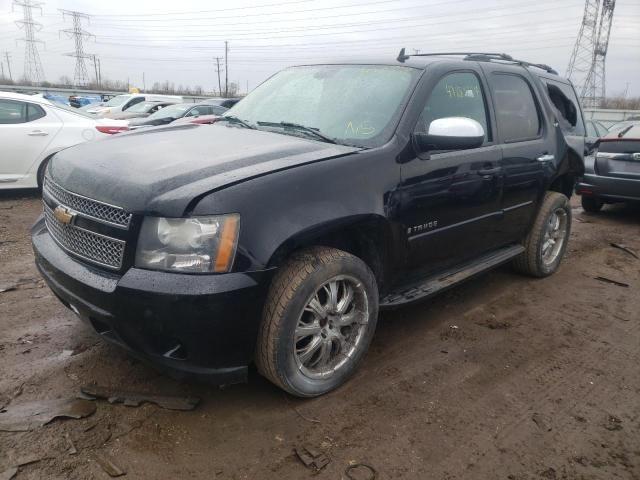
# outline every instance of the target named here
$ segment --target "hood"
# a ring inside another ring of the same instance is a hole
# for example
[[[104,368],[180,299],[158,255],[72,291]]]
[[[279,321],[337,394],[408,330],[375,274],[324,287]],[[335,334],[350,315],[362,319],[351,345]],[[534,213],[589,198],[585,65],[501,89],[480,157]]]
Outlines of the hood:
[[[121,207],[132,213],[143,213],[177,217],[182,216],[190,202],[196,197],[222,187],[280,170],[356,152],[360,148],[332,144],[282,134],[214,124],[210,125],[185,125],[144,129],[78,145],[60,152],[51,161],[50,174],[54,182],[75,193]]]

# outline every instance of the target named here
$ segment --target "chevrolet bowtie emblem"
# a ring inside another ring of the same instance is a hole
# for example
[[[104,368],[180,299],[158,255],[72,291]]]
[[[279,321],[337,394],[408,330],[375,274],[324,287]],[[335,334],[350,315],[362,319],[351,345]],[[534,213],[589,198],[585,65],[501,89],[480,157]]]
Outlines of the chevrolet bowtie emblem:
[[[53,212],[56,219],[61,223],[67,225],[72,223],[77,213],[71,211],[65,207],[61,206],[57,206]]]

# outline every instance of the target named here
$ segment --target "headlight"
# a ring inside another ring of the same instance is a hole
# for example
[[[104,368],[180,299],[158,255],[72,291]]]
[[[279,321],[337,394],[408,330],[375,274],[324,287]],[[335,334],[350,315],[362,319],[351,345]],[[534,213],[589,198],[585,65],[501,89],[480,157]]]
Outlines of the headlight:
[[[136,252],[135,266],[139,267],[159,270],[204,273],[220,273],[229,271],[232,265],[236,250],[240,220],[237,214],[187,218],[144,217]]]

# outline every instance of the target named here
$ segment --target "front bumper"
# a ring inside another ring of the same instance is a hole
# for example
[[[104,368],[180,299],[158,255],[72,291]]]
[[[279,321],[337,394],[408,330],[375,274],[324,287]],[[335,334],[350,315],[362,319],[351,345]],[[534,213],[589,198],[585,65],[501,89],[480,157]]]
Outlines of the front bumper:
[[[640,180],[613,177],[609,177],[592,174],[585,174],[581,181],[577,184],[575,190],[577,194],[587,196],[596,196],[604,199],[613,201],[624,200],[640,201]]]
[[[212,382],[228,384],[246,381],[248,365],[252,362],[262,308],[273,271],[267,270],[258,272],[211,275],[189,275],[130,268],[122,277],[81,263],[67,255],[52,239],[41,217],[32,228],[32,242],[38,268],[50,288],[63,303],[91,326],[104,338],[123,347],[135,356],[166,369],[176,377],[200,377]]]

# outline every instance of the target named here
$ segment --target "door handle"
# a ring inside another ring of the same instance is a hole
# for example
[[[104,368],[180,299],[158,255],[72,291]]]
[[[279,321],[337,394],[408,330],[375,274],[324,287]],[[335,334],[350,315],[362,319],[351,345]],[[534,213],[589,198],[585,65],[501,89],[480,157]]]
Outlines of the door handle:
[[[30,132],[26,135],[33,136],[47,136],[48,134],[47,132],[40,130],[34,130]]]
[[[537,161],[542,162],[550,162],[554,160],[555,158],[553,154],[544,154],[536,159]]]
[[[502,168],[500,167],[497,167],[493,168],[481,169],[477,171],[479,175],[484,176],[489,176],[501,173],[502,172]]]

